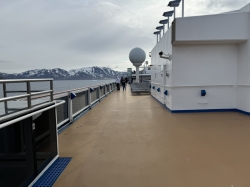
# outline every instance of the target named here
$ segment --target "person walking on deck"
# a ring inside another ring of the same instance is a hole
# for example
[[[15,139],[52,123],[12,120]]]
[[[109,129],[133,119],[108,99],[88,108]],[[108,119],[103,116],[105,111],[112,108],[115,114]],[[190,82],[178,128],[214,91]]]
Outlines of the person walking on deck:
[[[126,86],[128,82],[128,78],[126,76],[125,79],[125,89],[126,91]]]
[[[117,90],[120,90],[120,80],[118,76],[116,78],[116,82]]]
[[[121,79],[121,83],[123,87],[123,92],[125,88],[126,91],[126,89],[125,84],[126,86],[126,82],[125,78],[122,77]]]

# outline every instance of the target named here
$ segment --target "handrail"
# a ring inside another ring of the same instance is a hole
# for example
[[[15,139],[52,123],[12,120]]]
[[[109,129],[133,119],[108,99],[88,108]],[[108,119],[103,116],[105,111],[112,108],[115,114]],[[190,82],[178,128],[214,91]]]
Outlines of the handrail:
[[[27,90],[8,90],[10,91],[5,91],[5,93],[23,93],[23,92],[27,93]],[[40,92],[44,90],[42,90],[31,90],[31,92]]]
[[[115,82],[108,82],[110,83],[106,83],[90,86],[78,88],[73,89],[59,92],[54,92],[54,94],[53,92],[54,96],[60,95],[64,95],[64,93],[66,97],[67,93],[75,91],[77,92],[78,91],[86,91],[90,88],[96,88],[100,86],[106,85],[107,84],[111,84]],[[50,96],[48,94],[40,97],[32,98],[33,99],[37,99],[45,97],[46,97]],[[34,95],[38,95],[40,94],[32,93],[32,97]]]
[[[12,113],[15,108],[8,107],[8,103],[6,102],[13,100],[20,99],[27,102],[27,106],[25,109],[28,109],[27,110],[35,108],[37,105],[34,103],[32,103],[32,100],[42,99],[46,99],[40,102],[43,102],[39,104],[40,107],[43,103],[47,103],[54,100],[54,97],[57,98],[68,96],[68,100],[64,98],[65,101],[71,102],[73,101],[69,99],[70,93],[71,92],[75,92],[76,94],[79,92],[87,92],[86,101],[90,109],[94,103],[99,100],[106,96],[112,92],[114,88],[114,81],[108,81],[104,83],[101,83],[88,86],[64,91],[55,93],[53,91],[53,79],[25,79],[21,80],[5,80],[1,81],[1,82],[3,86],[3,98],[0,98],[0,103],[4,102],[5,113],[5,117],[13,116],[12,115]],[[18,93],[19,91],[17,89],[13,90],[7,90],[7,87],[8,83],[16,83],[19,82],[24,82],[25,85],[26,83],[26,90],[20,90],[20,94],[23,92],[23,95],[8,96],[7,93]],[[44,81],[49,81],[50,85],[50,89],[48,90],[36,90],[36,92],[32,92],[31,86],[31,82],[41,82]],[[91,89],[97,89],[97,95],[95,96],[91,93]],[[73,112],[71,115],[68,110],[69,118],[71,120]],[[103,92],[100,87],[105,87],[105,91]],[[70,107],[72,111],[73,110],[71,105],[67,107]],[[28,94],[24,94],[25,91]],[[20,109],[23,111],[24,109]],[[19,113],[21,112],[16,112]]]
[[[114,83],[115,82],[110,82],[108,83],[98,84],[85,87],[78,88],[64,91],[60,92],[55,92],[54,95],[57,95],[70,92],[75,91],[82,90],[86,90],[90,88],[95,88],[99,86],[102,86],[108,84]]]
[[[66,93],[74,91],[82,90],[86,90],[89,88],[85,87],[82,87],[84,88],[78,88],[64,91],[59,92],[55,92],[54,95],[57,95]]]
[[[44,94],[53,92],[53,90],[47,90],[49,91],[44,91],[33,93],[30,94],[31,96]]]
[[[15,118],[16,116],[20,116],[27,113],[35,111],[38,109],[46,107],[49,105],[50,105],[51,102],[47,102],[39,105],[37,105],[29,109],[27,108],[25,108],[22,110],[8,115],[0,117],[0,123],[3,123],[1,122],[6,121],[12,118]]]
[[[24,95],[14,96],[10,97],[0,98],[0,102],[8,101],[16,99],[24,98],[30,96],[30,94],[26,94]]]
[[[9,109],[7,100],[8,101],[16,99],[25,98],[26,96],[27,104],[28,108],[32,108],[32,104],[31,99],[32,101],[32,96],[38,95],[42,95],[42,97],[46,97],[48,96],[43,94],[49,93],[50,99],[50,101],[53,101],[53,79],[49,78],[51,79],[14,79],[4,80],[0,80],[0,84],[2,84],[3,88],[3,98],[0,98],[0,102],[4,102],[5,114],[8,114]],[[7,85],[12,83],[22,83],[26,84],[26,92],[27,94],[24,95],[8,96],[7,93],[21,93],[25,92],[25,90],[22,89],[18,92],[17,90],[11,91],[12,90],[7,90]],[[31,82],[49,82],[50,90],[46,90],[33,93],[31,87]]]
[[[50,79],[13,79],[9,80],[11,79],[5,80],[0,80],[0,84],[5,83],[15,83],[19,82],[17,83],[24,82],[40,82],[49,81],[53,81],[53,78],[48,78]]]
[[[40,113],[47,110],[58,106],[64,103],[65,103],[65,101],[61,101],[57,103],[54,103],[56,104],[45,108],[32,113],[26,115],[21,117],[16,118],[13,120],[0,124],[0,129],[1,129],[12,124],[27,118],[39,113]]]

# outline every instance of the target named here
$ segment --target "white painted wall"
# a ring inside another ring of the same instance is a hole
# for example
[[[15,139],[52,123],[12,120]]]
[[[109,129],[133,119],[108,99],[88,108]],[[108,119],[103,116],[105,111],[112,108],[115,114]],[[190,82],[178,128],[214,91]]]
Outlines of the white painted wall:
[[[179,87],[172,90],[173,96],[172,102],[173,104],[172,110],[184,110],[183,108],[191,110],[202,109],[215,109],[236,108],[236,93],[237,73],[237,53],[238,49],[236,44],[225,44],[217,45],[177,45],[173,46],[173,54],[172,87]],[[200,90],[205,88],[207,95],[203,97],[200,96]],[[208,102],[205,104],[199,104],[200,100]]]
[[[246,41],[248,38],[248,26],[247,28],[248,12],[241,12],[239,13],[223,14],[211,15],[192,17],[188,17],[180,18],[176,19],[176,43],[189,43],[187,44],[196,43],[202,43],[206,44],[211,43],[228,43]]]
[[[232,109],[236,108],[236,87],[230,86],[222,86],[214,87],[216,86],[213,86],[209,87],[183,87],[173,88],[172,91],[172,101],[173,105],[172,110],[196,110],[217,109]],[[200,94],[202,89],[206,90],[206,96],[202,97]]]
[[[179,18],[176,19],[176,41],[172,46],[171,41],[171,28],[154,48],[151,53],[152,57],[151,62],[153,66],[153,70],[151,78],[152,84],[156,86],[156,89],[151,92],[153,96],[172,110],[193,110],[216,109],[233,109],[237,108],[250,113],[250,33],[250,4],[238,11],[215,15]],[[166,54],[171,53],[173,58],[171,62],[160,58],[158,54],[161,50]],[[170,75],[169,77],[161,76],[163,67],[166,62],[168,71]],[[205,89],[208,94],[204,97],[200,97],[200,90]],[[161,93],[156,92],[157,87],[165,87]],[[169,95],[164,99],[163,93],[167,88]],[[166,85],[163,85],[164,79],[166,79]]]
[[[171,108],[171,101],[168,97],[164,98],[164,94],[163,94],[165,90],[164,79],[166,79],[166,85],[171,85],[171,77],[172,76],[166,77],[167,76],[163,74],[163,65],[165,64],[167,68],[168,73],[171,75],[172,73],[172,64],[169,60],[160,58],[158,53],[160,52],[158,51],[162,51],[166,54],[172,54],[172,50],[171,39],[172,30],[171,27],[170,27],[157,44],[151,52],[151,59],[152,69],[151,79],[152,85],[153,85],[157,86],[155,90],[151,89],[151,94],[156,98],[162,103],[164,104],[164,100],[166,101],[168,98],[167,107]],[[160,93],[156,91],[158,87],[162,88]]]
[[[172,83],[174,86],[181,85],[179,86],[196,85],[215,85],[222,84],[231,85],[231,84],[235,85],[237,81],[237,53],[238,49],[236,44],[227,44],[217,45],[173,45],[173,68]]]
[[[239,44],[238,53],[238,68],[237,85],[238,83],[237,92],[237,108],[244,111],[249,112],[250,112],[250,41],[248,40],[249,41]],[[249,15],[247,25],[249,29],[247,30],[250,32],[250,12]],[[250,33],[249,36],[248,36],[250,39]],[[243,7],[246,8],[248,7]]]

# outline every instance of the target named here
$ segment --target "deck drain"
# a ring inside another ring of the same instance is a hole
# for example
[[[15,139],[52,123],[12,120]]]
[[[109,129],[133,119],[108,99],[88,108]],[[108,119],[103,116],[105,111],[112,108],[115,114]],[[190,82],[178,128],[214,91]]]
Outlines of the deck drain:
[[[45,172],[36,182],[33,186],[34,187],[52,187],[52,186],[63,171],[71,160],[73,158],[58,158]]]

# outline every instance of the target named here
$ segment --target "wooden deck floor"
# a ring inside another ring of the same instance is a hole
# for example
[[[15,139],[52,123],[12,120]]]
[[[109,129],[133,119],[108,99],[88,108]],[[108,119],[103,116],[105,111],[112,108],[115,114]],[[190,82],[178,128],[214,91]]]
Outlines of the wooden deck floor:
[[[99,104],[59,135],[59,143],[60,157],[72,157],[72,160],[55,184],[54,187],[171,187],[250,187],[250,117],[242,114],[232,112],[226,113],[203,113],[181,114],[171,114],[150,96],[131,96],[129,89],[125,92],[121,91],[116,91],[110,95]]]

